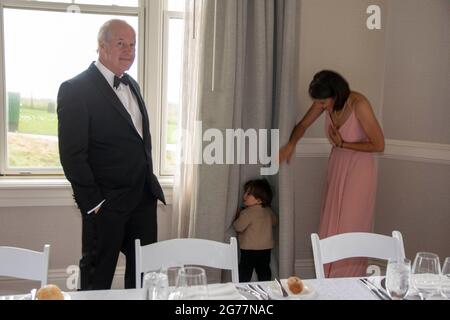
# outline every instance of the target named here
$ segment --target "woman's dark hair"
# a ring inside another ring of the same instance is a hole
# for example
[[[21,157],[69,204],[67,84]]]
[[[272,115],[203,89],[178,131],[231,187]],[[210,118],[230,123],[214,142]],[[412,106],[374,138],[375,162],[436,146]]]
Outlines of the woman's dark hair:
[[[336,72],[328,70],[324,70],[315,74],[313,79],[310,84],[309,89],[309,95],[314,99],[324,99],[331,98],[335,99],[333,110],[339,111],[343,108],[350,94],[350,90],[348,82],[339,74]]]
[[[261,200],[262,204],[261,202],[262,207],[266,207],[271,206],[273,195],[270,185],[266,179],[258,179],[254,180],[251,180],[247,182],[244,186],[244,192],[248,192],[249,194],[254,196],[257,199]]]

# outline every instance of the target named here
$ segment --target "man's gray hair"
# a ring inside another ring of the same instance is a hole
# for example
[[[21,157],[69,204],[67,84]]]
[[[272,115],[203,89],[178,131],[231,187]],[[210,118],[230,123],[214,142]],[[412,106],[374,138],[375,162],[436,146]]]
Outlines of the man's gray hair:
[[[117,23],[123,23],[129,25],[125,20],[117,19],[113,19],[104,23],[101,27],[98,34],[98,47],[100,47],[101,43],[104,42],[108,42],[110,38],[111,26]]]

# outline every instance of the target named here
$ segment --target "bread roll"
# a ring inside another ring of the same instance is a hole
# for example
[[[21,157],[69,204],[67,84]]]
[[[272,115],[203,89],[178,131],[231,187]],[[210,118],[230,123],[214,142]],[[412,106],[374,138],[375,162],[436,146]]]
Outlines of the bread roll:
[[[64,296],[61,291],[59,287],[55,285],[49,284],[39,289],[36,294],[36,299],[39,300],[64,300]]]
[[[304,285],[301,279],[297,277],[293,276],[288,278],[287,283],[289,290],[294,294],[298,294],[302,292],[304,288]]]

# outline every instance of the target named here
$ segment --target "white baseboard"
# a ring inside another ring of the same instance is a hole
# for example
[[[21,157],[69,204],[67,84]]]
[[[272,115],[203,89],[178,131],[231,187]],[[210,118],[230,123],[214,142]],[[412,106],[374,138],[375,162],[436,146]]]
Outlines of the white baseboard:
[[[437,163],[450,165],[450,144],[445,144],[427,143],[421,142],[387,139],[384,153],[378,155],[379,158],[384,159],[391,159],[411,161],[427,163]],[[328,157],[331,149],[331,146],[327,139],[323,138],[305,138],[297,145],[296,152],[296,157],[303,158],[307,158]]]
[[[450,145],[446,144],[442,144],[418,142],[411,141],[395,140],[389,139],[391,140],[386,140],[386,146],[385,151],[381,157],[381,158],[402,160],[430,163],[437,163],[450,165]]]

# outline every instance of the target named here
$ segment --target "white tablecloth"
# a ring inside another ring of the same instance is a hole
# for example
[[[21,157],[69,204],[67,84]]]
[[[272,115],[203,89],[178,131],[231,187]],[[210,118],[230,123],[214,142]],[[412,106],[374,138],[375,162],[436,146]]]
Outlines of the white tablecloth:
[[[316,280],[318,279],[305,280],[306,284],[311,286],[317,293],[316,299],[323,300],[378,300],[376,296],[374,296],[370,290],[363,285],[359,278],[336,278],[332,279],[326,279]]]
[[[321,300],[377,300],[377,297],[356,278],[340,278],[336,279],[324,279],[318,280],[316,279],[304,280],[305,284],[314,292],[314,296],[308,296],[308,299]],[[71,300],[144,300],[146,296],[145,289],[129,289],[127,290],[109,290],[89,291],[67,292],[70,296]],[[236,291],[229,290],[232,284],[222,284],[220,285],[211,285],[211,299],[217,299],[224,300],[237,298]],[[22,299],[26,296],[22,295],[20,296],[8,296],[0,297],[1,300],[10,299]],[[260,282],[259,284],[266,290],[274,285],[269,282]],[[238,286],[245,287],[245,284],[238,284]],[[299,299],[303,298],[299,295]]]

